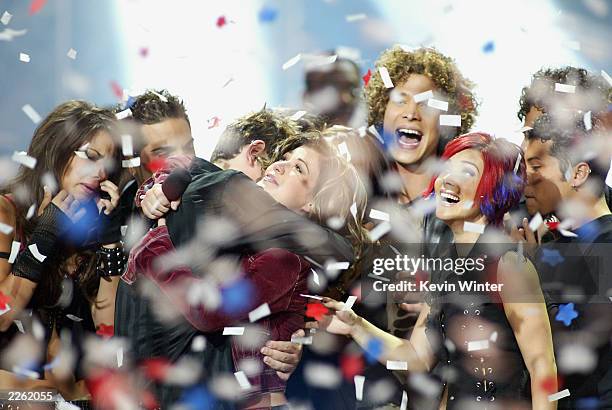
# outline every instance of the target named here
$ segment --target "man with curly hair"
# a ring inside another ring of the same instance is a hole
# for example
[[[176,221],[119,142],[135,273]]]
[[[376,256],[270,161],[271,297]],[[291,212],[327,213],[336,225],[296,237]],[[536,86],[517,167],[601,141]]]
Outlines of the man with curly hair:
[[[434,157],[449,140],[456,136],[467,132],[473,124],[477,113],[477,103],[472,92],[473,84],[461,74],[453,60],[432,48],[420,48],[409,52],[400,47],[394,47],[383,52],[376,63],[377,70],[386,69],[393,84],[393,88],[387,86],[379,71],[372,76],[365,89],[369,112],[368,123],[374,126],[382,136],[386,148],[397,165],[397,171],[401,177],[403,188],[401,203],[408,203],[418,198],[427,187],[432,177],[432,168],[426,161]],[[460,116],[460,126],[448,126],[446,122],[441,122],[441,115],[451,115]]]

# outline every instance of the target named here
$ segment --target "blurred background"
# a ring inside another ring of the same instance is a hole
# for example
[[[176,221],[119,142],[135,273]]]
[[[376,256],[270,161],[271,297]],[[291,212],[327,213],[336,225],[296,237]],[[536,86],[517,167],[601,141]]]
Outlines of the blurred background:
[[[0,155],[5,158],[17,150],[26,150],[36,125],[36,117],[27,106],[43,117],[57,104],[68,99],[83,99],[102,105],[113,105],[148,88],[164,88],[184,98],[190,116],[198,155],[208,158],[224,126],[242,114],[268,106],[301,107],[304,87],[304,63],[310,55],[329,51],[357,60],[362,75],[373,68],[376,57],[383,50],[395,44],[411,47],[432,46],[454,58],[465,75],[477,84],[476,92],[481,103],[480,115],[475,127],[520,143],[522,137],[517,131],[522,127],[516,116],[521,89],[535,71],[544,66],[575,65],[612,74],[612,53],[608,42],[612,37],[612,0],[507,0],[420,0],[226,0],[218,2],[175,0],[0,0],[0,90],[2,97],[0,116]]]

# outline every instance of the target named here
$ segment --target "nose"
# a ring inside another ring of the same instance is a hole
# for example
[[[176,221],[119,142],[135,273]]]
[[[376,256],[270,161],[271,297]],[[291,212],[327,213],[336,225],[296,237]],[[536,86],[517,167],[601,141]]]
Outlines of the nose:
[[[287,161],[276,161],[272,166],[272,170],[276,173],[281,175],[284,174],[285,169],[288,163]]]
[[[457,192],[459,191],[459,175],[456,173],[449,171],[442,177],[442,182],[443,182],[442,186],[447,189]]]
[[[402,108],[402,117],[409,121],[416,120],[420,120],[420,115],[418,105],[411,96],[410,98],[407,98]]]

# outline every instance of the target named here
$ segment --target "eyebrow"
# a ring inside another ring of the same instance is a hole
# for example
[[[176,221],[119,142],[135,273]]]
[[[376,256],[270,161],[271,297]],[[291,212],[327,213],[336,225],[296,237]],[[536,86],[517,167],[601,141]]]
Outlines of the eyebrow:
[[[308,165],[303,159],[299,158],[298,157],[298,161],[301,161],[306,167],[309,174],[310,172]]]
[[[480,171],[480,170],[478,166],[474,163],[470,161],[466,160],[462,160],[462,162],[473,166],[479,173]]]
[[[534,157],[530,157],[526,159],[526,162],[529,162],[537,160],[541,160],[541,158],[537,156],[532,156]]]

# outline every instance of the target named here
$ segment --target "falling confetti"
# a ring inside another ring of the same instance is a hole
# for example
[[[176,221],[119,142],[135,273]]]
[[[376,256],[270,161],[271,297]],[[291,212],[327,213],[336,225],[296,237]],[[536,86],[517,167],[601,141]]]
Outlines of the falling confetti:
[[[371,78],[371,76],[372,74],[370,69],[369,68],[367,72],[365,75],[364,74],[362,78],[364,82],[364,87],[367,86]]]
[[[29,11],[29,15],[33,15],[39,12],[43,8],[46,3],[46,0],[33,0],[30,4]]]
[[[365,377],[361,375],[356,375],[354,376],[354,380],[356,395],[356,400],[358,401],[362,401],[363,399],[363,390],[365,379]]]
[[[482,50],[483,53],[488,54],[493,53],[495,50],[495,45],[494,41],[489,41],[483,45]]]
[[[276,20],[278,15],[278,10],[269,6],[264,6],[259,12],[258,17],[260,22],[265,23],[270,23]]]
[[[350,354],[343,354],[340,359],[340,365],[343,376],[345,379],[350,380],[354,378],[357,375],[362,373],[364,369],[364,363],[362,355]]]
[[[365,348],[366,358],[369,364],[375,363],[378,359],[382,353],[383,349],[383,345],[382,341],[376,338],[371,338],[367,343]]]
[[[553,249],[543,248],[542,251],[541,257],[540,257],[543,262],[553,267],[563,262],[564,258],[562,257],[560,253],[557,249]]]
[[[227,23],[225,16],[221,16],[217,18],[216,25],[219,29],[220,28],[226,25]]]
[[[27,29],[19,30],[14,30],[10,28],[8,28],[0,32],[0,41],[12,41],[13,38],[22,36],[26,34],[27,33]]]
[[[364,20],[368,17],[367,16],[365,13],[360,13],[358,14],[347,15],[346,17],[346,21],[349,22],[353,22],[357,21]]]
[[[19,56],[19,60],[25,63],[29,63],[30,61],[30,56],[28,54],[24,53],[20,53]]]
[[[324,316],[329,313],[329,311],[326,307],[319,303],[308,303],[306,307],[306,314],[305,312],[306,317],[314,318],[314,319],[318,321],[322,320],[323,316]]]
[[[75,60],[77,55],[77,51],[74,49],[72,48],[71,47],[67,53],[67,57],[73,60]]]
[[[221,118],[215,116],[208,120],[207,119],[208,125],[207,129],[211,129],[219,126],[221,121]]]
[[[111,89],[116,98],[120,100],[123,100],[124,94],[122,87],[115,81],[111,81],[110,85],[111,87]]]
[[[0,310],[5,310],[8,304],[11,300],[11,298],[0,291]]]
[[[555,315],[555,320],[562,322],[566,327],[570,326],[573,320],[578,317],[578,313],[574,307],[574,303],[569,303],[567,304],[563,304],[559,305],[559,310],[556,316]]]
[[[104,338],[109,338],[114,336],[114,327],[115,326],[111,325],[100,324],[97,330],[96,329],[96,334]]]
[[[10,21],[12,18],[12,14],[11,14],[7,11],[5,11],[0,18],[0,22],[4,25],[8,25]]]

